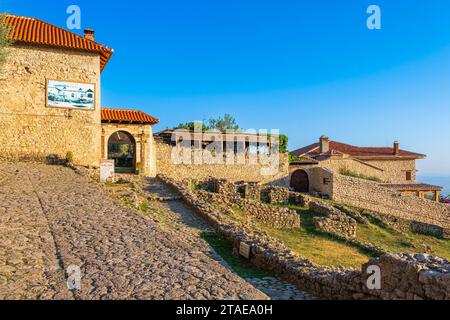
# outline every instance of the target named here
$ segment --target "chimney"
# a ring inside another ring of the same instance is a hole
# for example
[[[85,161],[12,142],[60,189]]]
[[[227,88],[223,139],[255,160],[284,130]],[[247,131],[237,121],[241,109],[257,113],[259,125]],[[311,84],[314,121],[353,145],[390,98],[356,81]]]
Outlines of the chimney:
[[[320,148],[320,153],[327,153],[329,151],[330,147],[330,142],[328,137],[324,135],[320,137],[320,144],[319,142]]]
[[[394,155],[398,155],[399,153],[399,142],[397,141],[395,141],[393,145],[393,153]]]
[[[94,41],[95,31],[91,29],[85,29],[84,32],[84,38],[89,40]]]

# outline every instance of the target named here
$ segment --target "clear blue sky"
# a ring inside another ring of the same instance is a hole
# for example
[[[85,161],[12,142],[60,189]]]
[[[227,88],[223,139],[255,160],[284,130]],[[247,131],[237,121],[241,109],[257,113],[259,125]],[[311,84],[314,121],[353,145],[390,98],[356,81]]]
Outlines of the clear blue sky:
[[[228,113],[234,115],[243,128],[279,129],[290,137],[290,148],[294,149],[317,140],[324,133],[336,140],[357,145],[379,146],[390,145],[397,139],[405,149],[428,154],[430,159],[419,161],[419,168],[423,174],[450,175],[450,2],[446,0],[370,0],[291,0],[264,1],[244,0],[150,0],[146,1],[64,0],[0,0],[0,10],[16,14],[36,17],[65,28],[67,5],[78,4],[82,11],[82,27],[96,29],[96,40],[115,49],[115,54],[102,75],[103,106],[141,109],[162,120],[157,130],[176,125],[180,122],[199,120]],[[371,31],[366,28],[366,8],[372,3],[382,8],[382,31]]]

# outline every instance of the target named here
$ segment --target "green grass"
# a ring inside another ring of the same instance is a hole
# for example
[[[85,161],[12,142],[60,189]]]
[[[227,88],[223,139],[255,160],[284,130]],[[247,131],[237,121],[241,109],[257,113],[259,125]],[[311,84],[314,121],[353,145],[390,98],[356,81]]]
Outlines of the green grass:
[[[217,234],[213,234],[203,233],[200,237],[207,242],[215,251],[230,267],[235,273],[242,277],[247,278],[253,278],[272,277],[273,274],[266,272],[257,270],[252,266],[244,259],[238,256],[233,254],[233,246],[232,242],[225,238]]]
[[[290,209],[296,209],[301,217],[301,227],[292,229],[276,229],[260,223],[256,223],[258,228],[266,232],[271,236],[280,240],[291,250],[300,256],[308,259],[320,265],[336,266],[342,266],[356,268],[360,268],[362,264],[368,261],[369,255],[364,249],[349,245],[343,241],[335,238],[329,234],[324,232],[316,231],[313,224],[313,218],[318,215],[306,208],[290,205]],[[247,219],[239,212],[235,212],[229,217],[241,222]]]
[[[373,223],[368,225],[364,225],[358,224],[357,229],[357,240],[369,242],[373,244],[381,247],[390,252],[399,253],[428,253],[450,259],[450,240],[442,239],[431,236],[424,235],[411,232],[399,232],[388,226]]]
[[[359,269],[363,263],[367,262],[372,255],[363,248],[350,244],[342,240],[338,239],[327,233],[316,230],[313,223],[313,217],[319,216],[307,208],[294,205],[288,205],[289,208],[297,211],[301,218],[301,227],[292,229],[275,229],[261,223],[257,223],[257,227],[266,232],[271,236],[280,240],[290,249],[299,255],[321,265],[353,267]],[[371,220],[371,224],[357,224],[357,240],[379,246],[390,252],[397,253],[422,253],[426,252],[446,258],[450,260],[450,240],[441,239],[431,236],[417,234],[410,232],[402,233],[380,222]],[[240,211],[236,211],[229,217],[241,222],[245,221],[246,217]]]

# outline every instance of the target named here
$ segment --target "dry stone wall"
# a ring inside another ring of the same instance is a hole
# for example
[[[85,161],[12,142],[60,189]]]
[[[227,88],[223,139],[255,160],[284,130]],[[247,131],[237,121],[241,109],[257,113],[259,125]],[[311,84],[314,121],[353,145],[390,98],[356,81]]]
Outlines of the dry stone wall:
[[[323,216],[314,218],[316,228],[328,232],[338,235],[342,235],[346,238],[353,239],[356,237],[356,221],[352,218],[346,215],[341,211],[330,205],[323,203],[317,202],[313,202],[309,205],[311,210]]]
[[[245,183],[242,187],[243,191],[243,195],[245,199],[259,201],[261,200],[261,185],[258,183]]]
[[[416,221],[420,223],[432,225],[445,229],[450,228],[450,212],[447,206],[428,200],[419,198],[414,196],[404,195],[398,192],[383,187],[373,182],[346,176],[335,174],[333,180],[333,190],[332,197],[335,201],[349,204],[350,205],[412,221]]]
[[[310,178],[310,188],[313,194],[319,196],[325,195],[337,202],[379,213],[383,215],[394,217],[423,225],[414,229],[419,230],[424,230],[434,235],[441,236],[449,235],[450,221],[450,210],[447,205],[410,195],[406,195],[379,185],[378,183],[362,179],[340,175],[326,168],[316,168],[306,170]]]
[[[359,270],[345,269],[335,269],[317,265],[307,259],[303,259],[286,248],[282,242],[263,233],[249,228],[245,225],[232,221],[228,216],[215,209],[211,204],[201,200],[197,195],[182,184],[166,176],[159,176],[161,180],[179,192],[185,201],[220,233],[233,242],[237,251],[242,242],[250,246],[250,262],[258,268],[274,272],[300,289],[309,292],[326,299],[427,299],[443,299],[450,300],[450,262],[444,259],[423,255],[400,254],[396,255],[384,255],[378,258],[373,258]],[[371,273],[368,268],[375,265],[380,268],[381,284],[381,289],[369,289],[367,285]]]
[[[289,190],[288,188],[278,187],[274,187],[271,186],[264,188],[261,193],[261,197],[262,201],[273,204],[288,204],[289,200]]]
[[[201,190],[197,190],[196,194],[203,202],[218,205],[222,212],[232,214],[233,210],[239,210],[246,216],[255,218],[265,224],[275,228],[296,228],[300,227],[300,218],[296,211],[285,208],[264,204],[258,201],[243,199],[240,195],[227,193],[223,194],[209,192]]]

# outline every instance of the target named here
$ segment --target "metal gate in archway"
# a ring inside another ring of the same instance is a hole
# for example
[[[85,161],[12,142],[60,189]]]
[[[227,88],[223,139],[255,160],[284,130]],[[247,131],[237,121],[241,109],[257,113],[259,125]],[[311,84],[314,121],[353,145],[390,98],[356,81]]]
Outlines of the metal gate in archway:
[[[135,173],[136,169],[136,142],[133,136],[127,132],[123,131],[117,131],[111,135],[108,141],[108,159],[114,160],[115,164],[115,171],[118,173]]]

